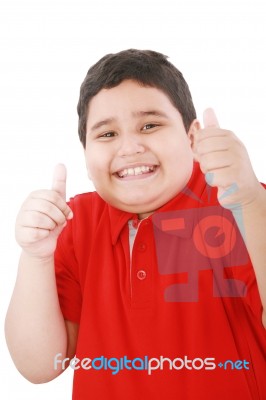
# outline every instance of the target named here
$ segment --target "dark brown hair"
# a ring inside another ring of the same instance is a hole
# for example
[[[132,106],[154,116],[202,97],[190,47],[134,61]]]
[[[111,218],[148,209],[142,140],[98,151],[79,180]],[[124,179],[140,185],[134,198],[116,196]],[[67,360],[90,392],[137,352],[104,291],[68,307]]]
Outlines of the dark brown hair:
[[[155,87],[163,91],[181,114],[186,131],[188,131],[191,123],[196,117],[196,113],[189,88],[181,72],[172,64],[167,60],[167,56],[157,52],[149,50],[143,50],[129,49],[113,54],[106,55],[90,68],[81,86],[79,100],[77,108],[79,119],[78,129],[79,137],[84,147],[86,147],[86,125],[88,110],[88,106],[91,99],[103,88],[112,88],[118,85],[123,81],[127,79],[134,80],[145,86],[151,87]]]

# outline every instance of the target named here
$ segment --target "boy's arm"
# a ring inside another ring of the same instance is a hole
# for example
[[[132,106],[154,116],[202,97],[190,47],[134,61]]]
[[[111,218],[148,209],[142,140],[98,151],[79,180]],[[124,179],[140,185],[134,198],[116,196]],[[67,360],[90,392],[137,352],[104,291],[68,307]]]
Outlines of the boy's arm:
[[[30,382],[39,383],[51,380],[61,373],[62,369],[54,369],[54,358],[57,353],[62,353],[62,358],[68,357],[72,358],[75,352],[75,346],[78,327],[76,324],[64,321],[59,304],[56,286],[54,267],[54,251],[56,247],[57,239],[68,219],[72,217],[72,213],[65,201],[65,187],[66,173],[64,167],[59,166],[56,171],[52,190],[33,192],[24,203],[18,215],[16,226],[16,237],[23,250],[20,259],[16,283],[7,314],[5,326],[6,338],[11,355],[18,369]]]
[[[254,268],[263,309],[262,322],[266,329],[266,191],[261,185],[257,191],[256,198],[249,204],[242,208],[242,214],[235,210],[233,213],[240,230],[243,228],[243,237]]]
[[[256,178],[246,149],[237,137],[231,132],[220,128],[216,117],[212,109],[207,109],[204,115],[204,129],[199,130],[194,136],[192,147],[195,154],[195,158],[200,164],[201,170],[205,175],[207,183],[218,188],[218,200],[223,207],[230,209],[237,223],[244,240],[254,268],[263,309],[262,322],[266,329],[266,191]]]

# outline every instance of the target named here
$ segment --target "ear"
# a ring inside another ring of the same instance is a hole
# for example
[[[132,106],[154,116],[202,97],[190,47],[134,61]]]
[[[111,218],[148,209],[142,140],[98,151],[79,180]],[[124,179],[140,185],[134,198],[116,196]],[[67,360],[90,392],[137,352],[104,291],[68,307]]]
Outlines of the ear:
[[[187,134],[190,141],[192,150],[193,150],[194,141],[195,135],[201,128],[201,126],[199,120],[195,119],[194,119],[191,124],[189,128],[189,130]]]

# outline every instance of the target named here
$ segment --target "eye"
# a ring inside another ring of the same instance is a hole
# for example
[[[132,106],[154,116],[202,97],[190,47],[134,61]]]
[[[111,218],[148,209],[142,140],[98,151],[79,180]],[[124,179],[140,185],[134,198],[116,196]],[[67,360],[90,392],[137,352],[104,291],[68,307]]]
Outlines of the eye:
[[[113,131],[108,131],[110,132],[106,132],[103,134],[99,135],[99,138],[110,138],[115,136],[115,132]]]
[[[157,124],[149,123],[147,124],[145,124],[142,129],[143,130],[145,131],[150,130],[160,125]]]

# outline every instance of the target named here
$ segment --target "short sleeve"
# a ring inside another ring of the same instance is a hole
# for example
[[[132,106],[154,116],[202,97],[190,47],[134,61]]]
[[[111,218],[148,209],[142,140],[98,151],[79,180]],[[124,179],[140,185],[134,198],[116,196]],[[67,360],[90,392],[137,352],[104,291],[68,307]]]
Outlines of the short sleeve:
[[[65,320],[68,320],[77,323],[80,321],[81,306],[82,302],[81,289],[79,279],[79,267],[75,255],[73,237],[72,221],[68,221],[67,225],[63,230],[58,239],[57,246],[55,253],[55,272],[57,288],[60,306]]]

